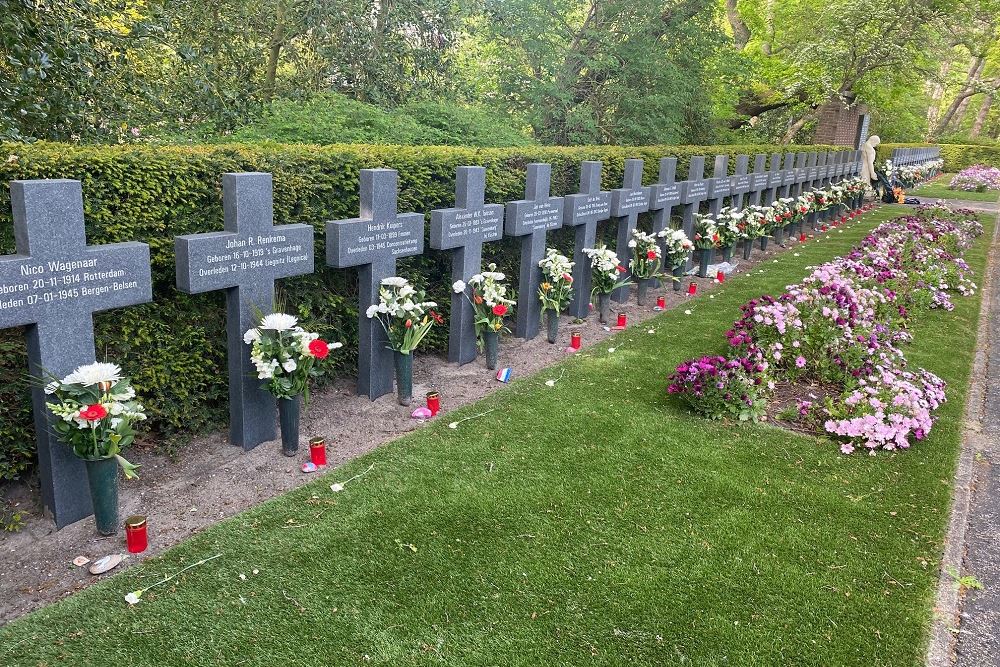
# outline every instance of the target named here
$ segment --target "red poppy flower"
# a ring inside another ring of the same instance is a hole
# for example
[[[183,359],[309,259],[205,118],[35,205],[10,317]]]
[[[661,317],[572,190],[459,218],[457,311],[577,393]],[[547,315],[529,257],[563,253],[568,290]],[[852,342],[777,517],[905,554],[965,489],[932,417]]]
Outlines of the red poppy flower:
[[[493,306],[492,313],[496,316],[501,317],[505,315],[508,311],[508,307],[504,304],[498,304]]]
[[[652,250],[648,250],[646,254],[648,260],[652,260],[656,258],[656,252]]]
[[[317,339],[310,342],[308,348],[311,355],[318,359],[325,359],[329,353],[329,345],[324,341],[320,339]]]
[[[83,419],[89,421],[99,421],[107,416],[107,410],[100,404],[93,404],[80,411],[79,416]]]

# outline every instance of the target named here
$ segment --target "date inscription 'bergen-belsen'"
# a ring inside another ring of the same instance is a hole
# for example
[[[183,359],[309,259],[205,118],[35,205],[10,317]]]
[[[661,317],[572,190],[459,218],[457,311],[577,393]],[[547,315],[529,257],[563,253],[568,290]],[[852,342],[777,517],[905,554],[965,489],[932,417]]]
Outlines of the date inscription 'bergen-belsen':
[[[62,301],[103,297],[111,293],[140,291],[139,281],[133,279],[127,271],[109,266],[101,266],[101,257],[86,258],[88,259],[42,261],[34,264],[26,262],[19,267],[20,279],[8,280],[0,283],[0,311],[27,308]]]

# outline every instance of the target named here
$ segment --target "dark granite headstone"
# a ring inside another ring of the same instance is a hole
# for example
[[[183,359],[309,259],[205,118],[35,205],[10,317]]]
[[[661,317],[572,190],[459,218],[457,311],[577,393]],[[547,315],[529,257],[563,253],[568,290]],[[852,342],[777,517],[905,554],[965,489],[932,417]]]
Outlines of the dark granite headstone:
[[[733,209],[740,210],[744,208],[744,199],[746,194],[750,192],[751,188],[751,176],[747,174],[749,158],[747,155],[737,155],[734,175],[730,177],[731,205]]]
[[[499,204],[485,204],[485,166],[459,166],[457,170],[455,194],[456,207],[431,211],[430,244],[433,249],[452,250],[452,283],[459,280],[467,283],[470,278],[481,271],[483,243],[501,240],[503,233],[503,206]],[[459,293],[452,291],[449,330],[449,361],[462,365],[473,361],[477,355],[474,309],[465,292]]]
[[[242,340],[246,331],[256,326],[258,313],[273,313],[276,279],[311,273],[314,268],[314,229],[308,224],[273,225],[273,178],[267,173],[229,173],[222,176],[223,191],[224,231],[175,236],[176,285],[180,291],[191,294],[225,289],[231,443],[248,450],[263,442],[276,439],[276,404],[273,396],[262,388],[250,359],[250,347]]]
[[[784,159],[782,187],[780,196],[785,197],[793,196],[793,186],[796,181],[797,175],[795,167],[795,153],[785,153]]]
[[[690,158],[686,180],[681,183],[682,223],[682,229],[689,239],[693,241],[695,216],[699,209],[701,202],[706,201],[708,197],[708,181],[704,179],[705,156],[695,156]],[[689,258],[685,268],[690,269],[693,259]]]
[[[652,215],[652,231],[654,235],[669,227],[673,207],[681,203],[682,184],[676,181],[676,172],[677,158],[660,158],[658,180],[650,188],[650,211]],[[665,238],[660,243],[662,254],[666,244]]]
[[[541,272],[539,265],[545,254],[547,231],[560,227],[563,222],[563,197],[549,197],[551,178],[551,165],[544,163],[532,163],[527,165],[525,199],[508,202],[506,206],[505,235],[521,238],[521,254],[515,335],[526,340],[532,339],[539,333],[541,306],[538,296]]]
[[[584,161],[581,166],[579,193],[565,196],[564,217],[563,226],[575,228],[573,283],[573,297],[568,310],[570,316],[582,319],[588,317],[592,285],[592,272],[589,257],[582,251],[594,248],[598,223],[609,219],[611,214],[611,192],[600,190],[602,165],[601,161]]]
[[[708,192],[709,212],[712,216],[717,216],[722,208],[725,198],[730,196],[730,179],[728,173],[728,155],[717,155],[714,160],[713,175],[709,182]]]
[[[766,170],[767,160],[767,154],[757,154],[755,157],[753,171],[750,176],[751,178],[750,204],[755,205],[768,204],[771,202],[762,202],[763,197],[769,186],[769,174]]]
[[[808,169],[806,165],[807,159],[807,152],[800,152],[796,154],[795,167],[796,177],[793,192],[793,196],[797,196],[801,194],[808,179]]]
[[[326,263],[337,268],[358,267],[359,293],[359,324],[358,393],[374,400],[392,391],[394,371],[392,353],[386,348],[387,340],[381,324],[365,315],[369,306],[377,304],[381,281],[396,274],[397,258],[422,254],[424,239],[424,216],[418,212],[397,213],[398,189],[398,174],[396,170],[380,168],[360,170],[360,217],[328,222],[326,226]]]
[[[623,187],[611,191],[611,209],[612,217],[618,224],[616,247],[615,251],[624,266],[629,267],[630,251],[628,244],[637,225],[638,215],[649,210],[650,196],[650,188],[642,186],[642,179],[644,162],[640,159],[626,159],[623,178]],[[623,302],[628,301],[629,287],[620,287],[612,292],[612,301]],[[625,276],[632,275],[628,272]]]
[[[0,329],[26,326],[29,373],[39,379],[50,374],[62,378],[80,366],[96,361],[92,313],[151,301],[149,246],[132,242],[87,247],[81,182],[74,180],[24,180],[10,183],[16,255],[0,256]],[[93,513],[85,467],[66,445],[60,443],[50,428],[50,417],[42,387],[33,387],[32,396],[42,502],[60,529]]]
[[[778,199],[783,185],[784,175],[782,168],[782,157],[781,153],[771,153],[768,188],[762,196],[763,200],[762,205],[769,206]]]

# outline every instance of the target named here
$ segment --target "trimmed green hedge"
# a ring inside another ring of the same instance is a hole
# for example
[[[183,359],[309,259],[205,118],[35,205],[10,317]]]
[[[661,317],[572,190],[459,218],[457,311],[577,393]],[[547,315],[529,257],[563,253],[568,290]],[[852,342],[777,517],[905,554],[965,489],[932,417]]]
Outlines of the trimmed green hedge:
[[[949,144],[941,144],[941,156],[944,161],[944,172],[954,173],[973,165],[980,164],[996,167],[1000,167],[1000,146]],[[879,159],[882,159],[889,156],[891,150],[895,148],[927,146],[931,144],[884,144],[878,148]]]
[[[488,149],[352,145],[231,145],[168,147],[109,147],[40,143],[29,145],[0,145],[0,181],[43,178],[72,178],[82,180],[88,242],[94,244],[141,240],[151,246],[154,303],[103,313],[95,317],[98,355],[120,362],[143,397],[150,417],[147,425],[161,445],[173,446],[192,434],[222,425],[227,413],[224,311],[224,294],[185,295],[175,290],[173,240],[176,235],[222,229],[221,175],[226,172],[265,171],[274,175],[274,211],[276,224],[303,222],[316,226],[316,273],[282,281],[280,292],[284,307],[332,340],[345,342],[335,359],[338,373],[352,375],[356,369],[357,291],[355,271],[324,268],[324,221],[357,216],[359,169],[388,166],[400,171],[399,210],[424,212],[453,205],[455,167],[467,164],[487,166],[487,201],[504,202],[523,197],[525,164],[536,161],[553,163],[552,194],[577,193],[581,160],[595,159],[604,161],[604,188],[620,187],[625,157],[646,158],[645,183],[655,182],[660,156],[678,156],[680,174],[685,174],[690,156],[804,150],[801,146],[551,147]],[[34,449],[24,339],[21,330],[0,331],[0,399],[6,407],[0,416],[0,479],[12,479],[31,467]],[[399,271],[427,289],[446,311],[450,300],[450,264],[446,254],[428,249],[423,256],[401,260]],[[517,245],[507,240],[486,247],[483,261],[495,261],[516,279]],[[14,253],[9,187],[0,188],[0,254]],[[445,350],[447,327],[436,327],[426,349]],[[571,233],[553,232],[551,242],[567,249],[572,244]]]

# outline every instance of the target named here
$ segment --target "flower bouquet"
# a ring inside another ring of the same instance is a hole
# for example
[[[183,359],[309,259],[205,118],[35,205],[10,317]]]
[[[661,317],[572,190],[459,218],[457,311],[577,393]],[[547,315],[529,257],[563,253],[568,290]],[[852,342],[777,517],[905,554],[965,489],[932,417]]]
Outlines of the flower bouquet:
[[[745,239],[744,231],[746,214],[744,210],[736,210],[730,207],[724,207],[719,211],[717,229],[720,238],[719,245],[722,251],[723,261],[727,262],[731,260],[734,246]]]
[[[53,379],[44,385],[48,409],[57,419],[53,421],[52,428],[58,440],[70,447],[75,455],[83,460],[87,471],[97,530],[104,535],[115,534],[118,524],[118,481],[117,470],[120,465],[127,478],[134,478],[137,467],[122,457],[121,452],[133,443],[135,435],[132,423],[146,419],[143,406],[136,401],[136,393],[128,379],[123,377],[120,368],[112,363],[95,362],[78,368],[63,379]]]
[[[327,358],[329,351],[343,346],[339,342],[330,344],[320,339],[318,334],[309,332],[298,326],[297,317],[279,312],[259,316],[259,325],[244,333],[244,342],[251,347],[251,361],[257,372],[258,379],[263,381],[263,388],[278,399],[279,421],[281,429],[282,450],[285,455],[292,456],[298,452],[299,398],[301,394],[308,403],[309,379],[323,375],[322,364],[316,365]]]
[[[766,237],[766,231],[768,223],[768,218],[771,213],[771,208],[758,205],[749,205],[745,211],[746,214],[742,234],[744,239],[743,246],[743,256],[745,260],[749,260],[751,256],[753,243],[755,239]]]
[[[663,240],[663,266],[670,269],[674,291],[679,291],[681,287],[681,281],[686,265],[694,246],[682,229],[667,229],[658,234]]]
[[[547,334],[548,343],[555,343],[558,335],[559,314],[568,306],[572,298],[572,285],[573,279],[571,274],[574,263],[554,249],[547,247],[545,256],[538,264],[542,272],[542,281],[539,287],[538,296],[541,303],[541,311],[546,316]]]
[[[444,322],[443,317],[432,309],[438,305],[434,302],[425,300],[425,291],[415,289],[405,278],[393,276],[382,280],[379,291],[379,302],[370,306],[365,313],[368,318],[378,320],[385,332],[388,340],[387,348],[394,352],[398,404],[408,406],[412,401],[412,354],[433,326]]]
[[[645,305],[649,283],[660,275],[661,250],[657,241],[658,238],[663,238],[667,231],[660,232],[660,236],[646,233],[636,228],[628,244],[632,251],[632,257],[630,261],[630,271],[637,285],[637,305]]]
[[[583,253],[589,258],[592,278],[592,293],[597,295],[600,324],[607,324],[609,319],[610,295],[614,290],[631,284],[627,277],[621,278],[627,273],[627,269],[622,265],[616,253],[602,245],[596,248],[584,249]]]
[[[709,216],[695,213],[694,237],[693,244],[699,252],[699,277],[707,277],[707,271],[714,249],[719,247],[720,237],[716,221]]]
[[[479,347],[485,350],[487,369],[496,370],[498,358],[500,333],[505,329],[504,318],[512,314],[516,301],[507,297],[506,275],[498,271],[496,264],[490,263],[487,271],[473,275],[467,284],[460,280],[455,282],[452,287],[455,293],[464,293],[473,306],[475,313],[475,325]]]

